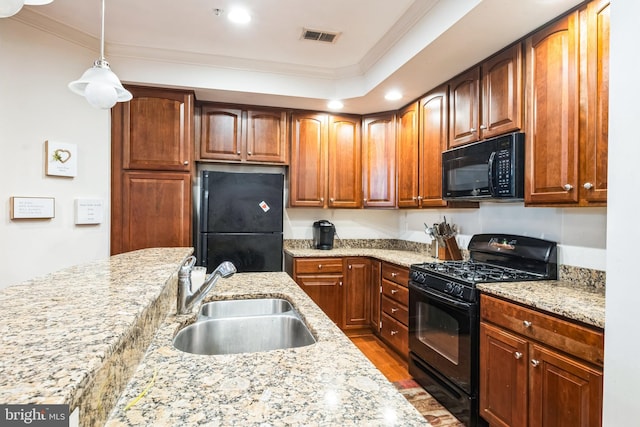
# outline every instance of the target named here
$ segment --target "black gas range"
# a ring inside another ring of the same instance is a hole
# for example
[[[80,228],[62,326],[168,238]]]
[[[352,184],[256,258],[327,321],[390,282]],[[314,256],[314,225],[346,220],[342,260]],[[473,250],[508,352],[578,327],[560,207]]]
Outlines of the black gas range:
[[[479,346],[479,293],[476,287],[478,283],[501,282],[512,282],[557,279],[557,250],[555,242],[530,237],[504,234],[477,234],[472,237],[468,246],[469,260],[463,261],[427,262],[410,266],[409,294],[409,371],[419,383],[467,426],[477,426],[484,425],[478,410]]]

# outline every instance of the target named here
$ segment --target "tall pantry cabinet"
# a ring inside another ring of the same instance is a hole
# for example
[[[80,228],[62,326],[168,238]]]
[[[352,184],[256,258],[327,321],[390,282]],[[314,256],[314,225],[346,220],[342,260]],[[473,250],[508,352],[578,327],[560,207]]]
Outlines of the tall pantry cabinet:
[[[111,255],[134,250],[153,247],[192,246],[192,204],[191,189],[193,165],[193,111],[194,97],[193,92],[129,86],[133,98],[130,102],[116,104],[112,110],[112,171]]]

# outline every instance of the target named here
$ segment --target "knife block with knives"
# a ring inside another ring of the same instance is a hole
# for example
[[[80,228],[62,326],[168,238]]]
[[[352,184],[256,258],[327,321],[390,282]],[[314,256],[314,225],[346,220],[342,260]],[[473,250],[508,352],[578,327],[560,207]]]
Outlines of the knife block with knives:
[[[436,240],[438,244],[438,259],[445,260],[462,260],[463,258],[455,237],[457,233],[456,227],[447,223],[445,217],[444,222],[438,224],[434,224],[433,228],[430,229],[432,235]]]

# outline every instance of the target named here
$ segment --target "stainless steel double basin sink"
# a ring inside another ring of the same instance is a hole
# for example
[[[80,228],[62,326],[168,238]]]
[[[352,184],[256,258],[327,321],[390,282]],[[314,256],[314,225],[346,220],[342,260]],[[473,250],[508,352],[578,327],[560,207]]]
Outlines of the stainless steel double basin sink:
[[[307,346],[316,343],[315,339],[292,305],[287,300],[278,298],[263,298],[259,299],[243,299],[215,301],[203,304],[195,322],[179,330],[173,340],[174,347],[185,352],[204,355],[215,355],[258,352]]]

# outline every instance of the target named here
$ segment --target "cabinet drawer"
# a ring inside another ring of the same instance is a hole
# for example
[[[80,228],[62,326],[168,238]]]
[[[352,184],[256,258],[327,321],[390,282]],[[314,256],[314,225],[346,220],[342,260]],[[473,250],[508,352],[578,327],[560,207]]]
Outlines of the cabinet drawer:
[[[381,322],[382,326],[380,332],[382,338],[399,353],[406,358],[408,357],[408,328],[404,325],[383,312],[381,315]]]
[[[405,268],[390,264],[386,263],[383,263],[382,270],[382,277],[388,280],[399,284],[404,286],[408,286],[409,274],[409,270]]]
[[[382,300],[382,309],[386,314],[395,319],[399,321],[405,325],[408,325],[408,310],[407,305],[402,304],[397,301],[390,299],[383,295]]]
[[[295,274],[301,274],[336,273],[342,273],[343,269],[342,258],[299,258],[295,260]]]
[[[600,330],[586,327],[582,325],[515,304],[486,295],[481,295],[481,314],[482,320],[491,322],[515,332],[521,335],[535,340],[603,367],[604,355],[604,333]]]
[[[408,306],[408,288],[395,283],[385,279],[382,279],[382,293],[383,295],[396,301],[403,305]]]

